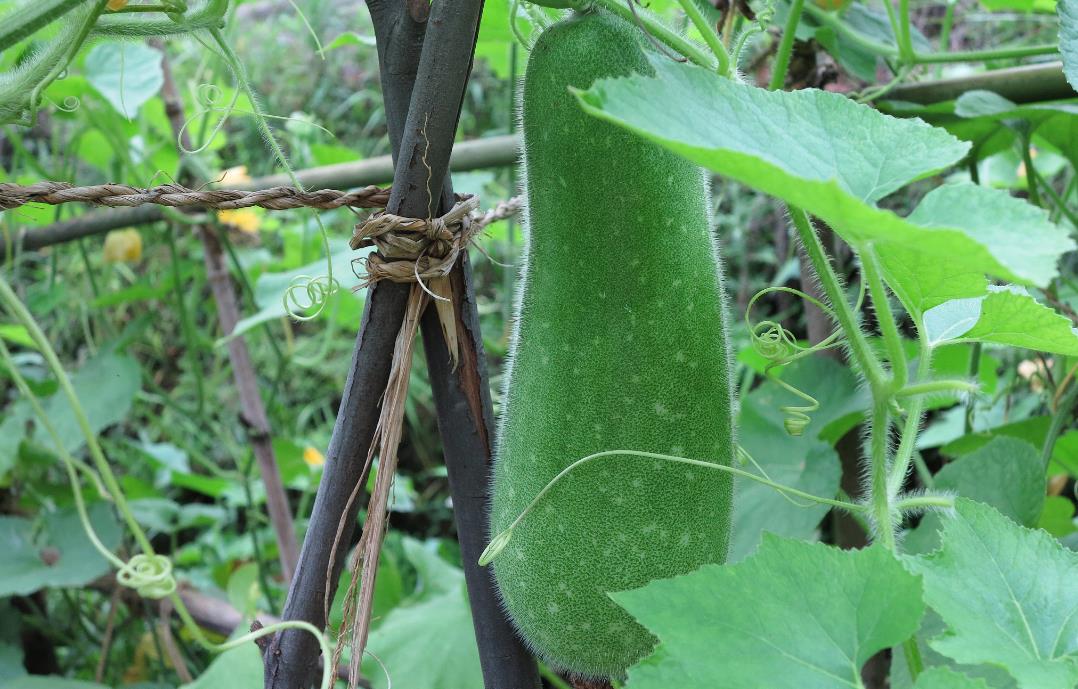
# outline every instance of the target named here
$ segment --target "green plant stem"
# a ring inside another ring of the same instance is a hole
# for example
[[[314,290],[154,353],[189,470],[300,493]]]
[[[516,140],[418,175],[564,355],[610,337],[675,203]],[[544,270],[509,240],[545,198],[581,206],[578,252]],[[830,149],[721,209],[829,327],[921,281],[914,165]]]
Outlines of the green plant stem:
[[[575,461],[566,467],[547,483],[506,529],[494,537],[480,560],[480,564],[486,564],[505,547],[513,530],[540,502],[550,490],[573,471],[584,464],[603,458],[618,456],[626,456],[645,459],[654,459],[720,471],[751,480],[770,487],[788,496],[795,496],[816,503],[840,508],[854,513],[867,511],[864,505],[817,496],[783,485],[747,471],[717,463],[665,454],[633,450],[608,450],[589,455]]]
[[[254,518],[262,513],[255,507],[250,482],[251,470],[255,463],[253,456],[248,461],[242,473],[242,484],[246,500],[245,513],[251,538],[253,552],[260,585],[271,615],[279,616],[279,608],[275,599],[272,595],[265,563],[260,541],[258,537],[258,529]]]
[[[897,543],[895,537],[896,525],[893,517],[891,497],[888,490],[888,466],[890,419],[890,405],[886,395],[873,395],[873,406],[870,417],[869,457],[871,474],[871,511],[875,523],[876,537],[890,551],[897,552]]]
[[[859,252],[861,260],[861,270],[876,312],[878,325],[885,343],[893,380],[893,389],[902,390],[908,379],[908,369],[901,335],[898,330],[886,288],[883,282],[879,265],[872,246],[864,246]]]
[[[979,386],[965,380],[953,379],[943,379],[911,384],[895,391],[895,398],[911,397],[941,393],[973,393],[979,391]]]
[[[924,666],[916,636],[912,636],[903,643],[903,650],[907,666],[911,681],[915,681],[924,670]]]
[[[203,377],[200,373],[197,340],[186,303],[179,264],[179,256],[172,227],[166,225],[164,233],[169,248],[173,278],[174,295],[180,319],[181,328],[187,349],[186,354],[196,385],[196,416],[202,416],[205,408],[205,394]]]
[[[85,0],[37,0],[36,2],[22,3],[14,10],[6,14],[0,24],[0,51],[5,50],[27,37],[36,31],[74,9]]]
[[[874,393],[879,392],[883,393],[889,382],[876,354],[869,345],[861,328],[856,315],[847,300],[840,281],[834,270],[806,212],[790,205],[789,212],[802,244],[816,272],[822,287],[831,304],[835,317],[845,334],[852,353]]]
[[[971,346],[970,355],[970,359],[968,369],[968,379],[977,381],[979,373],[982,345],[980,342],[976,342]],[[971,396],[966,405],[966,412],[963,427],[965,435],[971,433],[973,429],[973,420],[975,405],[975,399]]]
[[[706,52],[698,48],[695,44],[679,35],[657,20],[642,12],[634,12],[621,0],[590,0],[594,5],[598,5],[632,23],[638,23],[654,37],[696,64],[707,69],[712,70],[716,68],[715,61],[710,58]],[[582,9],[586,3],[580,2],[576,9]]]
[[[681,7],[696,28],[701,34],[714,55],[718,62],[717,71],[724,76],[729,76],[731,63],[730,56],[715,30],[705,18],[694,0],[679,0]]]
[[[1021,46],[973,51],[967,51],[944,53],[931,53],[927,54],[915,53],[913,61],[917,64],[932,64],[962,62],[1015,59],[1054,54],[1058,53],[1058,46],[1054,44],[1042,44],[1030,46]]]
[[[912,43],[911,30],[911,21],[909,5],[909,0],[899,0],[899,27],[900,31],[896,34],[899,45],[899,48],[903,61],[908,63],[912,62],[915,54]],[[885,3],[890,6],[890,0]]]
[[[1078,230],[1078,212],[1068,206],[1064,198],[1052,187],[1051,183],[1042,176],[1034,169],[1027,164],[1027,175],[1031,175],[1050,198],[1055,207],[1070,223],[1074,229]]]
[[[1055,43],[1030,46],[1023,46],[972,51],[929,53],[920,53],[914,52],[910,58],[913,64],[938,64],[942,63],[1013,59],[1058,53],[1058,47]],[[812,3],[806,3],[804,10],[820,23],[833,29],[851,42],[868,51],[887,59],[898,60],[902,57],[895,47],[867,36],[848,25],[835,14],[816,6]]]
[[[553,670],[544,663],[540,662],[539,665],[539,671],[541,676],[555,689],[572,689],[572,687]]]
[[[89,451],[102,480],[111,495],[115,497],[124,495],[120,487],[109,467],[75,391],[59,360],[49,342],[32,316],[11,288],[6,279],[0,276],[0,300],[12,316],[22,323],[55,374],[61,389],[68,401],[78,424],[87,441]],[[148,539],[139,526],[132,512],[124,500],[116,498],[116,505],[140,547],[146,555],[153,556],[155,553]]]
[[[1043,445],[1041,455],[1042,465],[1047,472],[1056,443],[1063,430],[1069,423],[1074,413],[1076,401],[1078,401],[1078,380],[1072,379],[1069,384],[1069,388],[1060,399],[1056,408]]]
[[[924,408],[924,398],[915,396],[909,403],[905,422],[902,429],[898,446],[887,482],[887,494],[891,499],[900,492],[906,479],[911,460],[914,454],[917,436],[919,432]],[[928,376],[931,370],[932,351],[922,337],[918,363],[917,379],[920,380]]]
[[[894,506],[896,511],[900,513],[909,511],[933,508],[949,509],[954,507],[954,498],[949,496],[934,495],[922,495],[905,498],[895,501]]]
[[[957,0],[949,0],[946,7],[945,12],[940,29],[938,51],[942,53],[948,51],[950,45],[950,41],[953,25]],[[936,78],[939,79],[942,75],[942,66],[937,66],[936,71]]]
[[[1043,207],[1038,189],[1037,176],[1032,155],[1030,138],[1028,133],[1024,133],[1021,140],[1022,146],[1022,156],[1026,174],[1027,190],[1029,202],[1038,207]]]
[[[802,15],[805,0],[792,0],[780,43],[777,50],[770,81],[768,86],[768,90],[781,90],[784,86],[787,73],[798,26]]]

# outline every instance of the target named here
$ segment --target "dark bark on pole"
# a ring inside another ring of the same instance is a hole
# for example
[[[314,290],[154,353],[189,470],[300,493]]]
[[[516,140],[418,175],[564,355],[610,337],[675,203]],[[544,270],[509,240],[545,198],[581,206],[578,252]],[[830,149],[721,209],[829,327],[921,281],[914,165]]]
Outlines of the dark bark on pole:
[[[485,359],[467,253],[450,274],[458,332],[462,334],[457,368],[452,366],[435,305],[429,306],[421,322],[423,342],[442,441],[473,622],[486,689],[531,689],[539,687],[539,676],[534,659],[523,646],[503,612],[489,571],[478,566],[478,559],[489,537],[487,488],[490,484],[493,417]],[[383,89],[392,150],[400,169],[407,162],[424,170],[430,165],[432,186],[435,166],[426,144],[454,136],[460,108],[459,101],[451,114],[437,111],[436,93],[420,85],[413,94],[413,80],[433,78],[451,93],[463,93],[472,62],[473,41],[463,40],[464,33],[429,30],[425,42],[415,34],[423,29],[400,3],[369,2],[378,40]],[[409,195],[396,176],[390,210],[400,198],[402,214],[423,217],[430,202],[425,188]],[[436,215],[448,211],[452,204],[453,194],[450,176],[445,174]],[[441,14],[436,3],[429,23],[436,27]],[[408,113],[407,128],[399,128],[402,110]],[[434,121],[442,125],[440,132],[432,128]],[[476,3],[476,22],[482,3]]]
[[[12,244],[24,250],[29,251],[104,233],[114,229],[148,224],[165,219],[162,208],[153,204],[130,208],[117,208],[90,212],[75,218],[36,228],[27,227],[20,230],[12,237]],[[310,189],[336,188],[345,189],[392,181],[393,169],[391,157],[387,155],[361,161],[323,166],[297,171],[297,177],[304,186]],[[463,142],[454,147],[450,167],[457,172],[506,166],[515,163],[518,158],[520,142],[517,136],[503,135]],[[290,186],[291,182],[287,175],[273,175],[254,179],[247,183],[234,185],[238,189],[263,189],[276,186]],[[5,260],[7,248],[5,239],[0,236],[0,260]]]
[[[436,2],[425,43],[421,42],[424,26],[407,14],[404,3],[368,3],[375,22],[387,96],[386,102],[392,142],[404,152],[395,168],[393,192],[388,208],[391,212],[425,218],[431,207],[428,189],[441,190],[446,175],[459,112],[470,66],[482,0],[469,0],[452,6]],[[304,619],[324,628],[323,602],[327,586],[335,588],[345,553],[337,554],[335,570],[327,582],[326,573],[336,528],[352,488],[365,479],[361,469],[371,441],[378,413],[377,402],[387,382],[394,339],[400,327],[408,287],[391,283],[377,283],[370,291],[344,396],[297,571],[285,606],[284,619]],[[317,665],[317,647],[310,635],[287,630],[276,636],[265,652],[265,686],[291,689],[311,685]],[[414,56],[421,45],[418,84],[412,99],[392,85],[396,80],[408,81]],[[361,497],[347,512],[344,544],[349,542]],[[411,103],[407,124],[401,128],[407,104]],[[410,3],[414,11],[421,9],[419,4]]]
[[[282,482],[271,442],[270,425],[258,387],[256,374],[244,336],[229,338],[228,345],[229,357],[240,402],[241,417],[248,429],[248,435],[266,493],[267,508],[278,546],[278,554],[285,580],[290,582],[298,559],[298,546],[292,514]],[[213,228],[199,225],[208,280],[216,305],[222,336],[231,334],[239,320],[240,311],[234,283],[229,274],[223,250]],[[185,148],[190,148],[190,139],[183,128],[184,118],[183,106],[172,75],[168,57],[164,56],[161,63],[163,75],[162,96],[173,133]]]

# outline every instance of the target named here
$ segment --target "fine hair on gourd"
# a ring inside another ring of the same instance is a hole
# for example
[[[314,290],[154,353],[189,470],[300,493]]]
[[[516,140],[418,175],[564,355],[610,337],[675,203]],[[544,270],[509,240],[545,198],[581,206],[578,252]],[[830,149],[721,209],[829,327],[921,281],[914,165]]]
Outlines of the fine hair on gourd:
[[[570,89],[587,88],[598,79],[653,72],[640,29],[605,12],[576,13],[543,31],[532,50],[523,83],[521,118],[525,144],[526,247],[497,442],[492,493],[491,534],[501,534],[557,474],[578,459],[597,452],[621,449],[698,458],[728,466],[735,455],[732,388],[721,267],[711,222],[707,177],[691,163],[626,131],[584,114]],[[512,537],[492,562],[505,610],[532,651],[552,665],[579,676],[618,676],[652,649],[656,639],[606,595],[726,560],[730,530],[733,485],[725,472],[641,457],[609,456],[578,466],[557,482],[513,529]]]

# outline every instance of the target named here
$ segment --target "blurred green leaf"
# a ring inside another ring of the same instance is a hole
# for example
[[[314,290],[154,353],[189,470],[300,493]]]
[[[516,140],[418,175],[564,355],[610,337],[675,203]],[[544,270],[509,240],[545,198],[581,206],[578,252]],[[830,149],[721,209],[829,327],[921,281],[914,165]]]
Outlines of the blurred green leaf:
[[[136,118],[141,105],[157,93],[163,84],[163,74],[161,66],[162,53],[139,42],[115,41],[96,44],[87,53],[84,64],[87,80],[119,113],[129,119]]]
[[[24,675],[0,685],[0,689],[110,689],[104,685],[88,681],[78,680],[56,676]]]
[[[981,502],[996,508],[1004,515],[1028,527],[1036,526],[1045,504],[1046,481],[1038,450],[1027,442],[1010,437],[1001,436],[993,439],[981,448],[945,465],[935,476],[935,489],[952,492],[962,497]],[[921,553],[928,552],[938,547],[941,518],[938,513],[929,513],[924,516],[916,529],[905,537],[905,548],[908,552]]]
[[[126,355],[108,351],[102,351],[87,362],[70,378],[77,396],[87,415],[91,430],[97,433],[125,418],[140,387],[140,370],[135,360]],[[20,400],[6,410],[3,421],[0,425],[0,478],[14,465],[19,444],[26,433],[26,425],[34,416],[30,405],[24,400]],[[84,445],[85,439],[66,397],[61,391],[40,402],[66,449],[74,453]],[[42,427],[37,427],[31,437],[37,444],[53,449],[53,441]]]
[[[927,310],[923,317],[925,336],[932,346],[941,346],[952,342],[977,341],[994,343],[1071,356],[1078,355],[1078,330],[1073,327],[1069,319],[1037,301],[1023,289],[1010,286],[998,287],[989,285],[985,296],[969,298],[951,299]]]
[[[1064,69],[1066,77],[1071,86],[1078,90],[1078,0],[1058,0],[1057,8],[1060,24],[1060,33],[1059,37],[1060,49],[1064,64]]]
[[[939,667],[929,667],[919,676],[915,685],[915,689],[990,689],[983,679],[970,677],[947,668]]]
[[[1075,505],[1069,498],[1057,495],[1048,497],[1045,503],[1044,509],[1036,526],[1059,538],[1078,532],[1078,527],[1075,523]]]
[[[816,439],[809,433],[801,437],[790,436],[784,429],[775,406],[779,388],[776,383],[766,382],[743,398],[738,419],[738,440],[772,480],[815,495],[830,497],[838,492],[841,469],[837,454],[829,444]],[[803,504],[795,498],[789,500],[774,489],[751,480],[738,477],[734,479],[735,493],[733,528],[728,562],[738,562],[755,550],[765,532],[801,539],[814,539],[817,525],[829,509],[826,505]],[[749,465],[743,469],[759,474],[760,468]]]
[[[37,529],[33,521],[18,517],[0,516],[0,547],[5,555],[0,560],[0,596],[29,594],[47,587],[82,587],[105,573],[111,568],[87,538],[77,514],[73,508],[45,514],[38,522]],[[105,546],[114,550],[120,543],[120,527],[107,504],[99,502],[88,506],[91,522]]]
[[[720,566],[707,565],[687,575],[653,581],[640,589],[610,594],[613,599],[660,639],[655,651],[629,669],[629,685],[635,689],[713,689],[717,687],[759,687],[763,678],[768,689],[845,689],[860,685],[860,668],[877,651],[900,643],[916,631],[924,611],[919,579],[905,570],[889,551],[878,545],[860,550],[843,550],[821,544],[809,544],[767,535],[756,554],[739,564]]]
[[[956,661],[971,664],[985,663],[1004,667],[1018,682],[1020,689],[1072,689],[1078,681],[1078,587],[1073,586],[1073,575],[1078,569],[1078,553],[1067,550],[1053,537],[1044,531],[1023,528],[988,506],[968,500],[958,500],[956,517],[946,520],[942,535],[942,549],[927,556],[906,558],[909,566],[923,577],[926,601],[943,619],[950,631],[930,642],[933,648]]]
[[[221,689],[225,686],[229,689],[262,689],[264,682],[264,666],[258,647],[253,643],[246,643],[215,656],[206,670],[191,683],[181,685],[179,689]]]

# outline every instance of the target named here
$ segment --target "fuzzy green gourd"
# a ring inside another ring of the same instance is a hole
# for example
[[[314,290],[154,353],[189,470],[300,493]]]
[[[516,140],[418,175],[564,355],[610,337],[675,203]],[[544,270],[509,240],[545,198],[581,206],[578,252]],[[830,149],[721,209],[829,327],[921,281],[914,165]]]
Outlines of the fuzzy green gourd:
[[[491,534],[501,534],[559,471],[588,454],[623,449],[678,455],[729,465],[734,456],[733,407],[721,271],[710,224],[706,176],[688,162],[624,130],[584,114],[568,87],[587,88],[595,79],[651,72],[637,28],[606,13],[574,14],[543,32],[532,50],[523,86],[528,245],[494,472]],[[581,676],[617,676],[654,646],[655,639],[606,595],[725,560],[730,532],[732,488],[728,473],[622,454],[585,463],[557,483],[517,527],[493,566],[505,607],[524,639],[546,662]]]

